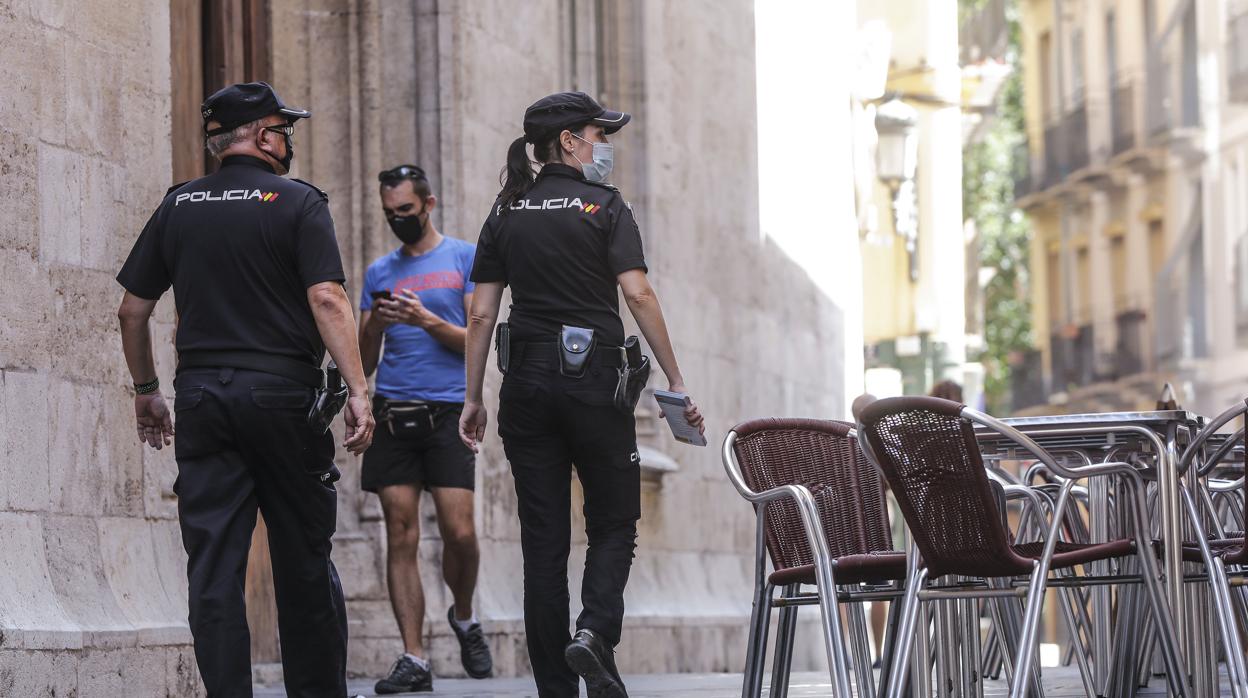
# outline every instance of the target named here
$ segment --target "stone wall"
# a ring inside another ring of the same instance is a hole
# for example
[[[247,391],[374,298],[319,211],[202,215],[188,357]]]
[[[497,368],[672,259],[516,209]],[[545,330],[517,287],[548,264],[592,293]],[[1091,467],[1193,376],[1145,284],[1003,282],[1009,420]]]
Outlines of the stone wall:
[[[138,232],[170,183],[170,150],[145,144],[169,142],[169,21],[167,4],[153,0],[83,3],[64,0],[0,0],[0,150],[0,422],[3,426],[0,475],[0,696],[194,696],[200,691],[186,627],[186,582],[171,485],[175,474],[172,451],[143,451],[135,436],[131,398],[114,315],[122,291],[113,279]],[[160,303],[154,328],[161,376],[172,379],[172,301]]]

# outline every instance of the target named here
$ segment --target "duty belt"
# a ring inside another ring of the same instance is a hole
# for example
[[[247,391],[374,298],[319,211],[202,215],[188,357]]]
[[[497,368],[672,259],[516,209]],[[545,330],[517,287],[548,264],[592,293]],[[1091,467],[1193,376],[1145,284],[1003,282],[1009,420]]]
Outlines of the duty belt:
[[[322,388],[324,384],[324,372],[311,364],[288,357],[260,352],[242,351],[193,351],[180,353],[178,361],[178,370],[197,368],[232,368],[264,372],[290,379],[316,389]]]
[[[555,363],[559,360],[559,342],[547,341],[512,341],[511,346],[511,361],[512,367],[520,365],[526,357],[545,356]],[[598,344],[594,349],[594,356],[592,360],[598,367],[619,369],[625,364],[621,352],[622,347]]]

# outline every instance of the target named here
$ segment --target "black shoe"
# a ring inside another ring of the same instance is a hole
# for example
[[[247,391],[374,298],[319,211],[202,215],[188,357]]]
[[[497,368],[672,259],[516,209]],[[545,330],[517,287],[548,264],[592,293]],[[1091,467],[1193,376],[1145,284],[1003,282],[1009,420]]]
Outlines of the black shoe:
[[[613,649],[598,635],[589,629],[582,629],[577,631],[571,642],[565,647],[565,661],[571,669],[585,680],[589,698],[627,698],[627,693],[614,662]]]
[[[493,668],[491,654],[482,629],[480,623],[475,623],[469,626],[468,630],[462,630],[454,615],[454,605],[447,612],[449,623],[459,642],[461,650],[461,663],[468,676],[474,679],[483,679],[491,677]]]
[[[432,692],[432,676],[430,671],[417,665],[411,658],[405,654],[396,661],[387,677],[377,682],[374,689],[377,694],[391,694],[411,692]]]

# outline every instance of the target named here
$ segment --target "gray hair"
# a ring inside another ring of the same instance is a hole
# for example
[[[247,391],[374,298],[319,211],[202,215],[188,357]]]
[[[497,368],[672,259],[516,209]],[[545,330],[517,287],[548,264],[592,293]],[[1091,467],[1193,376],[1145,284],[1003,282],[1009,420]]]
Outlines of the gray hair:
[[[230,131],[211,136],[206,139],[206,147],[213,157],[219,158],[223,152],[236,143],[252,138],[260,128],[260,119],[239,126]]]

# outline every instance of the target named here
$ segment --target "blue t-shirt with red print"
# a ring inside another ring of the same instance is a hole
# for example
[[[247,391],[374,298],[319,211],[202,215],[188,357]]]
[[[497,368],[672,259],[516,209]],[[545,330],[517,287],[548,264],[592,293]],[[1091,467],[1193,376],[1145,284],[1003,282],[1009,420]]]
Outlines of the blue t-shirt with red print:
[[[476,250],[476,245],[446,236],[434,249],[420,256],[409,256],[399,249],[378,259],[367,268],[360,298],[360,310],[370,310],[373,303],[371,293],[387,289],[396,297],[407,288],[416,293],[425,307],[440,318],[461,327],[466,325],[464,296],[473,292],[474,284],[469,278]],[[376,394],[392,399],[449,402],[463,402],[466,387],[464,355],[446,347],[420,327],[395,324],[386,329],[376,382]]]

